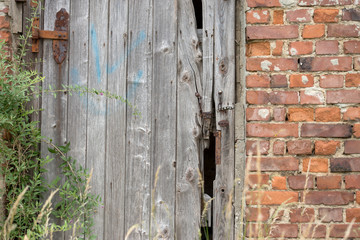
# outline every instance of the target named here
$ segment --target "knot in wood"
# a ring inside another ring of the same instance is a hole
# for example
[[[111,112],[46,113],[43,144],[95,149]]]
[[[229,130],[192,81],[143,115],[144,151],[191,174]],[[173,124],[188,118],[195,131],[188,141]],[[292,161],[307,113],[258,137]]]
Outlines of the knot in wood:
[[[194,179],[195,178],[194,171],[192,168],[188,168],[185,174],[186,178],[186,179],[188,182],[192,182]]]
[[[226,58],[222,60],[221,60],[219,64],[219,70],[221,74],[226,74],[228,70],[228,59]]]
[[[185,82],[189,82],[190,80],[190,76],[189,72],[185,72],[182,77],[182,81]]]

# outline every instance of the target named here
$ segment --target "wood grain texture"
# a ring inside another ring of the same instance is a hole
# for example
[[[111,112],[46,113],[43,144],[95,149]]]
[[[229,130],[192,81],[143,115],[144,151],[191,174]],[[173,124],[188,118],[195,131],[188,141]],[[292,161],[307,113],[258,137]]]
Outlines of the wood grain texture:
[[[151,197],[151,150],[152,146],[151,139],[151,124],[152,114],[151,109],[152,101],[151,94],[153,61],[152,63],[152,48],[153,28],[152,24],[153,20],[152,4],[152,0],[145,0],[143,1],[129,1],[129,15],[128,32],[129,36],[128,55],[127,59],[128,63],[127,87],[128,91],[127,97],[132,106],[136,106],[142,116],[133,116],[134,108],[127,104],[127,111],[126,152],[126,174],[125,225],[125,234],[133,225],[140,225],[129,237],[129,239],[149,239],[150,233]],[[139,38],[143,38],[143,42],[137,42]]]
[[[124,239],[124,227],[125,221],[124,216],[125,208],[125,189],[126,149],[126,113],[126,104],[118,100],[108,98],[107,111],[106,166],[105,170],[106,174],[105,185],[105,232],[104,239]],[[126,58],[128,49],[127,34],[128,6],[128,0],[110,0],[109,14],[108,49],[108,65],[107,69],[108,73],[108,83],[107,90],[119,96],[126,97],[126,69],[127,63]]]
[[[67,102],[67,95],[64,93],[59,93],[56,98],[51,94],[43,93],[42,98],[42,107],[44,110],[41,114],[41,134],[47,138],[50,138],[55,145],[62,145],[66,142]],[[56,63],[53,57],[52,40],[44,40],[43,45],[43,56],[46,60],[43,65],[43,75],[46,79],[43,83],[43,89],[49,89],[50,84],[53,89],[61,89],[63,84],[68,85],[68,58],[60,65]],[[44,7],[44,30],[54,30],[56,14],[61,8],[70,9],[70,1],[66,0],[61,1],[46,1]],[[46,181],[50,182],[58,176],[61,176],[60,166],[61,162],[60,158],[55,158],[52,162],[47,165],[48,172],[43,175]],[[41,149],[42,156],[50,155],[47,149],[49,146],[45,144],[42,144]],[[54,233],[54,239],[64,239],[64,233]],[[56,196],[53,200],[54,206],[58,200]],[[54,222],[61,223],[58,219]]]
[[[153,27],[154,31],[153,42],[154,46],[153,51],[153,71],[152,98],[152,149],[151,155],[152,165],[152,182],[154,182],[158,170],[158,180],[153,192],[152,197],[153,201],[152,206],[154,209],[151,221],[151,228],[153,235],[157,235],[162,239],[173,239],[175,232],[175,178],[176,146],[176,83],[177,69],[176,65],[177,61],[177,8],[175,0],[167,1],[154,1],[154,23]]]
[[[177,133],[177,169],[176,176],[177,180],[176,191],[176,239],[197,239],[200,226],[201,210],[201,185],[199,181],[200,163],[203,150],[201,146],[202,130],[202,121],[200,111],[200,96],[202,96],[202,54],[199,47],[199,41],[196,32],[196,23],[192,0],[183,0],[178,2],[178,23],[179,27],[178,34],[178,92],[177,118],[178,120]]]
[[[70,11],[72,14],[70,24],[69,49],[68,53],[69,57],[69,85],[78,85],[87,87],[89,74],[88,70],[89,54],[88,50],[89,38],[89,26],[88,22],[89,14],[89,0],[79,0],[77,1],[71,1],[71,6]],[[87,113],[87,93],[82,96],[78,93],[72,93],[68,97],[67,140],[70,144],[71,151],[68,154],[74,159],[76,159],[78,164],[84,167],[86,166]],[[72,231],[65,234],[65,239],[70,239]]]
[[[218,240],[234,239],[233,232],[234,217],[233,206],[233,201],[234,193],[233,189],[234,181],[234,110],[235,96],[235,21],[235,0],[228,0],[226,1],[216,1],[215,8],[215,40],[214,38],[215,47],[214,51],[215,57],[214,68],[215,74],[214,95],[216,111],[216,118],[217,130],[221,130],[221,164],[216,166],[216,178],[214,184],[214,226],[213,239]],[[218,123],[223,120],[228,121],[228,126],[221,127]],[[229,110],[220,110],[225,107],[230,108]]]
[[[86,168],[94,170],[92,180],[92,192],[99,195],[105,201],[105,185],[106,174],[105,170],[106,162],[106,145],[107,99],[101,95],[95,96],[88,94],[87,105],[87,110],[88,114],[87,119],[87,159]],[[107,62],[108,56],[107,52],[108,46],[108,20],[109,0],[105,0],[100,3],[96,1],[90,1],[89,10],[89,35],[90,39],[89,44],[89,69],[88,88],[102,90],[107,89]],[[94,217],[94,234],[99,239],[104,239],[104,208],[99,208]]]

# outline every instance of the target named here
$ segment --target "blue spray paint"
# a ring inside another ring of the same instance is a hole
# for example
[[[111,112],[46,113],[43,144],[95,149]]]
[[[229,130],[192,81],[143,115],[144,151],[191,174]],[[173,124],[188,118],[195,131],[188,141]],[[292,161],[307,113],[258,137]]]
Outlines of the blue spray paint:
[[[92,47],[95,57],[96,73],[98,80],[98,82],[101,82],[101,75],[100,58],[100,51],[97,38],[97,34],[95,28],[94,29],[94,24],[91,24],[91,35]]]

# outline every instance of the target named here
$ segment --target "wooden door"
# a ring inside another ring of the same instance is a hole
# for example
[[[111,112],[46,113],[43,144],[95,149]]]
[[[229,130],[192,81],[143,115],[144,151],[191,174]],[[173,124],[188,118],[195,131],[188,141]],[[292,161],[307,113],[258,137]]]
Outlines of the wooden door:
[[[91,183],[93,191],[103,198],[103,206],[95,215],[95,233],[99,239],[124,239],[129,230],[137,226],[127,239],[198,239],[203,205],[202,176],[204,151],[210,144],[210,135],[216,135],[216,175],[213,192],[213,239],[233,239],[234,123],[235,61],[234,36],[235,16],[235,0],[202,0],[203,27],[199,39],[194,7],[192,0],[105,0],[101,1],[85,0],[46,0],[44,8],[44,30],[53,30],[56,13],[63,7],[70,13],[70,20],[67,59],[59,65],[54,61],[51,40],[44,41],[43,58],[44,90],[50,85],[61,88],[61,84],[86,86],[90,89],[105,90],[128,99],[124,102],[99,96],[61,93],[57,98],[44,94],[42,101],[43,110],[41,118],[42,134],[53,139],[58,144],[71,143],[71,155],[87,168],[95,170]],[[50,180],[59,174],[58,160],[50,166],[47,176]],[[48,147],[42,146],[42,151],[45,155]],[[67,239],[66,233],[56,239]]]

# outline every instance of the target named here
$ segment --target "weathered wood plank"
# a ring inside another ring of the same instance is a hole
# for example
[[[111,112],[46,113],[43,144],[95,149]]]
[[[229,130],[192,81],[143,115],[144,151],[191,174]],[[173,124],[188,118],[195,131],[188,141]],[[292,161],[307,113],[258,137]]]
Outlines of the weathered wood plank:
[[[151,193],[151,176],[150,169],[151,161],[150,157],[151,147],[151,107],[152,101],[151,97],[152,75],[152,31],[153,16],[152,13],[152,0],[144,0],[142,1],[129,1],[129,13],[128,32],[129,36],[128,55],[127,97],[131,105],[127,104],[126,161],[126,166],[125,219],[125,234],[130,230],[132,226],[139,225],[137,229],[130,235],[128,239],[149,239],[150,233]],[[141,113],[141,116],[134,116],[135,110],[132,106],[137,106],[137,110]]]
[[[160,169],[158,173],[158,181],[152,196],[153,202],[153,212],[154,216],[151,220],[153,235],[158,235],[160,239],[173,239],[175,232],[175,185],[176,139],[176,82],[177,70],[176,66],[177,60],[177,10],[176,1],[154,1],[154,33],[153,40],[154,44],[153,55],[153,68],[152,107],[152,151],[151,155],[152,163],[152,182],[154,182],[157,170]]]
[[[42,100],[42,107],[44,110],[41,114],[41,131],[42,135],[53,140],[53,143],[57,145],[62,145],[66,142],[67,102],[67,95],[64,93],[59,93],[55,99],[51,94],[43,93]],[[43,47],[43,56],[46,60],[43,65],[43,74],[46,80],[43,83],[43,89],[49,89],[50,84],[53,89],[61,89],[63,84],[68,85],[68,58],[59,66],[55,61],[53,55],[52,40],[44,40]],[[54,30],[56,14],[61,8],[65,8],[68,11],[70,7],[70,0],[62,0],[60,1],[46,1],[44,7],[44,30]],[[44,178],[49,182],[53,181],[57,176],[61,176],[61,171],[59,166],[62,161],[58,157],[47,166],[48,172],[44,174]],[[41,147],[42,156],[46,156],[49,152],[46,148],[50,147],[43,143]],[[64,233],[57,233],[52,236],[56,239],[64,239]],[[55,205],[58,200],[56,197],[53,201]],[[59,219],[55,222],[60,223]]]
[[[209,147],[209,141],[213,111],[213,89],[214,67],[214,4],[215,6],[214,0],[203,0],[203,6],[202,4],[203,12],[203,20],[202,39],[203,61],[203,76],[202,80],[203,84],[203,95],[201,101],[202,105],[203,121],[203,136],[205,147]]]
[[[234,221],[233,204],[234,166],[234,117],[235,89],[235,10],[235,0],[229,0],[225,1],[216,1],[215,6],[215,40],[214,38],[215,47],[214,52],[215,56],[214,69],[215,73],[214,96],[215,99],[217,130],[221,131],[221,160],[216,167],[216,178],[214,184],[214,226],[213,239],[217,240],[234,239],[233,227]],[[227,121],[227,125],[220,126],[219,121]]]
[[[89,26],[88,22],[89,14],[89,0],[78,0],[76,1],[71,1],[71,7],[69,12],[71,12],[70,31],[69,30],[70,35],[69,40],[70,41],[68,55],[69,53],[69,85],[78,85],[87,87],[88,77],[89,73],[88,68],[89,55],[88,51],[89,37]],[[86,165],[87,114],[87,93],[82,96],[78,93],[74,93],[68,97],[68,108],[67,131],[67,141],[71,143],[71,150],[68,154],[76,160],[78,164],[85,167]],[[69,239],[72,234],[72,231],[65,233],[65,239]]]
[[[106,143],[106,98],[102,96],[93,96],[89,94],[87,102],[87,110],[88,114],[87,119],[87,169],[94,169],[92,181],[92,191],[100,196],[106,205],[105,192],[105,187]],[[89,22],[90,26],[89,59],[89,70],[88,87],[98,89],[106,89],[107,83],[107,67],[108,31],[108,16],[109,0],[103,0],[100,5],[98,1],[90,1],[90,17]],[[100,207],[94,216],[94,235],[96,235],[98,239],[104,239],[104,209]]]
[[[108,99],[107,112],[106,166],[105,193],[105,232],[104,239],[124,239],[124,224],[127,219],[124,219],[125,189],[126,137],[125,139],[126,127],[126,104],[118,100]],[[108,91],[119,96],[126,97],[126,72],[127,40],[128,0],[110,0],[109,15],[109,26],[108,65],[107,69],[108,73]]]
[[[177,179],[176,194],[176,239],[198,239],[201,216],[201,197],[202,191],[199,181],[200,163],[202,160],[200,157],[203,150],[201,146],[202,130],[202,121],[200,111],[201,106],[199,102],[202,95],[202,61],[202,54],[199,47],[199,43],[196,32],[196,23],[193,5],[191,0],[182,0],[178,2],[178,55],[178,79],[177,130],[177,162],[176,166],[177,170],[176,175]]]

